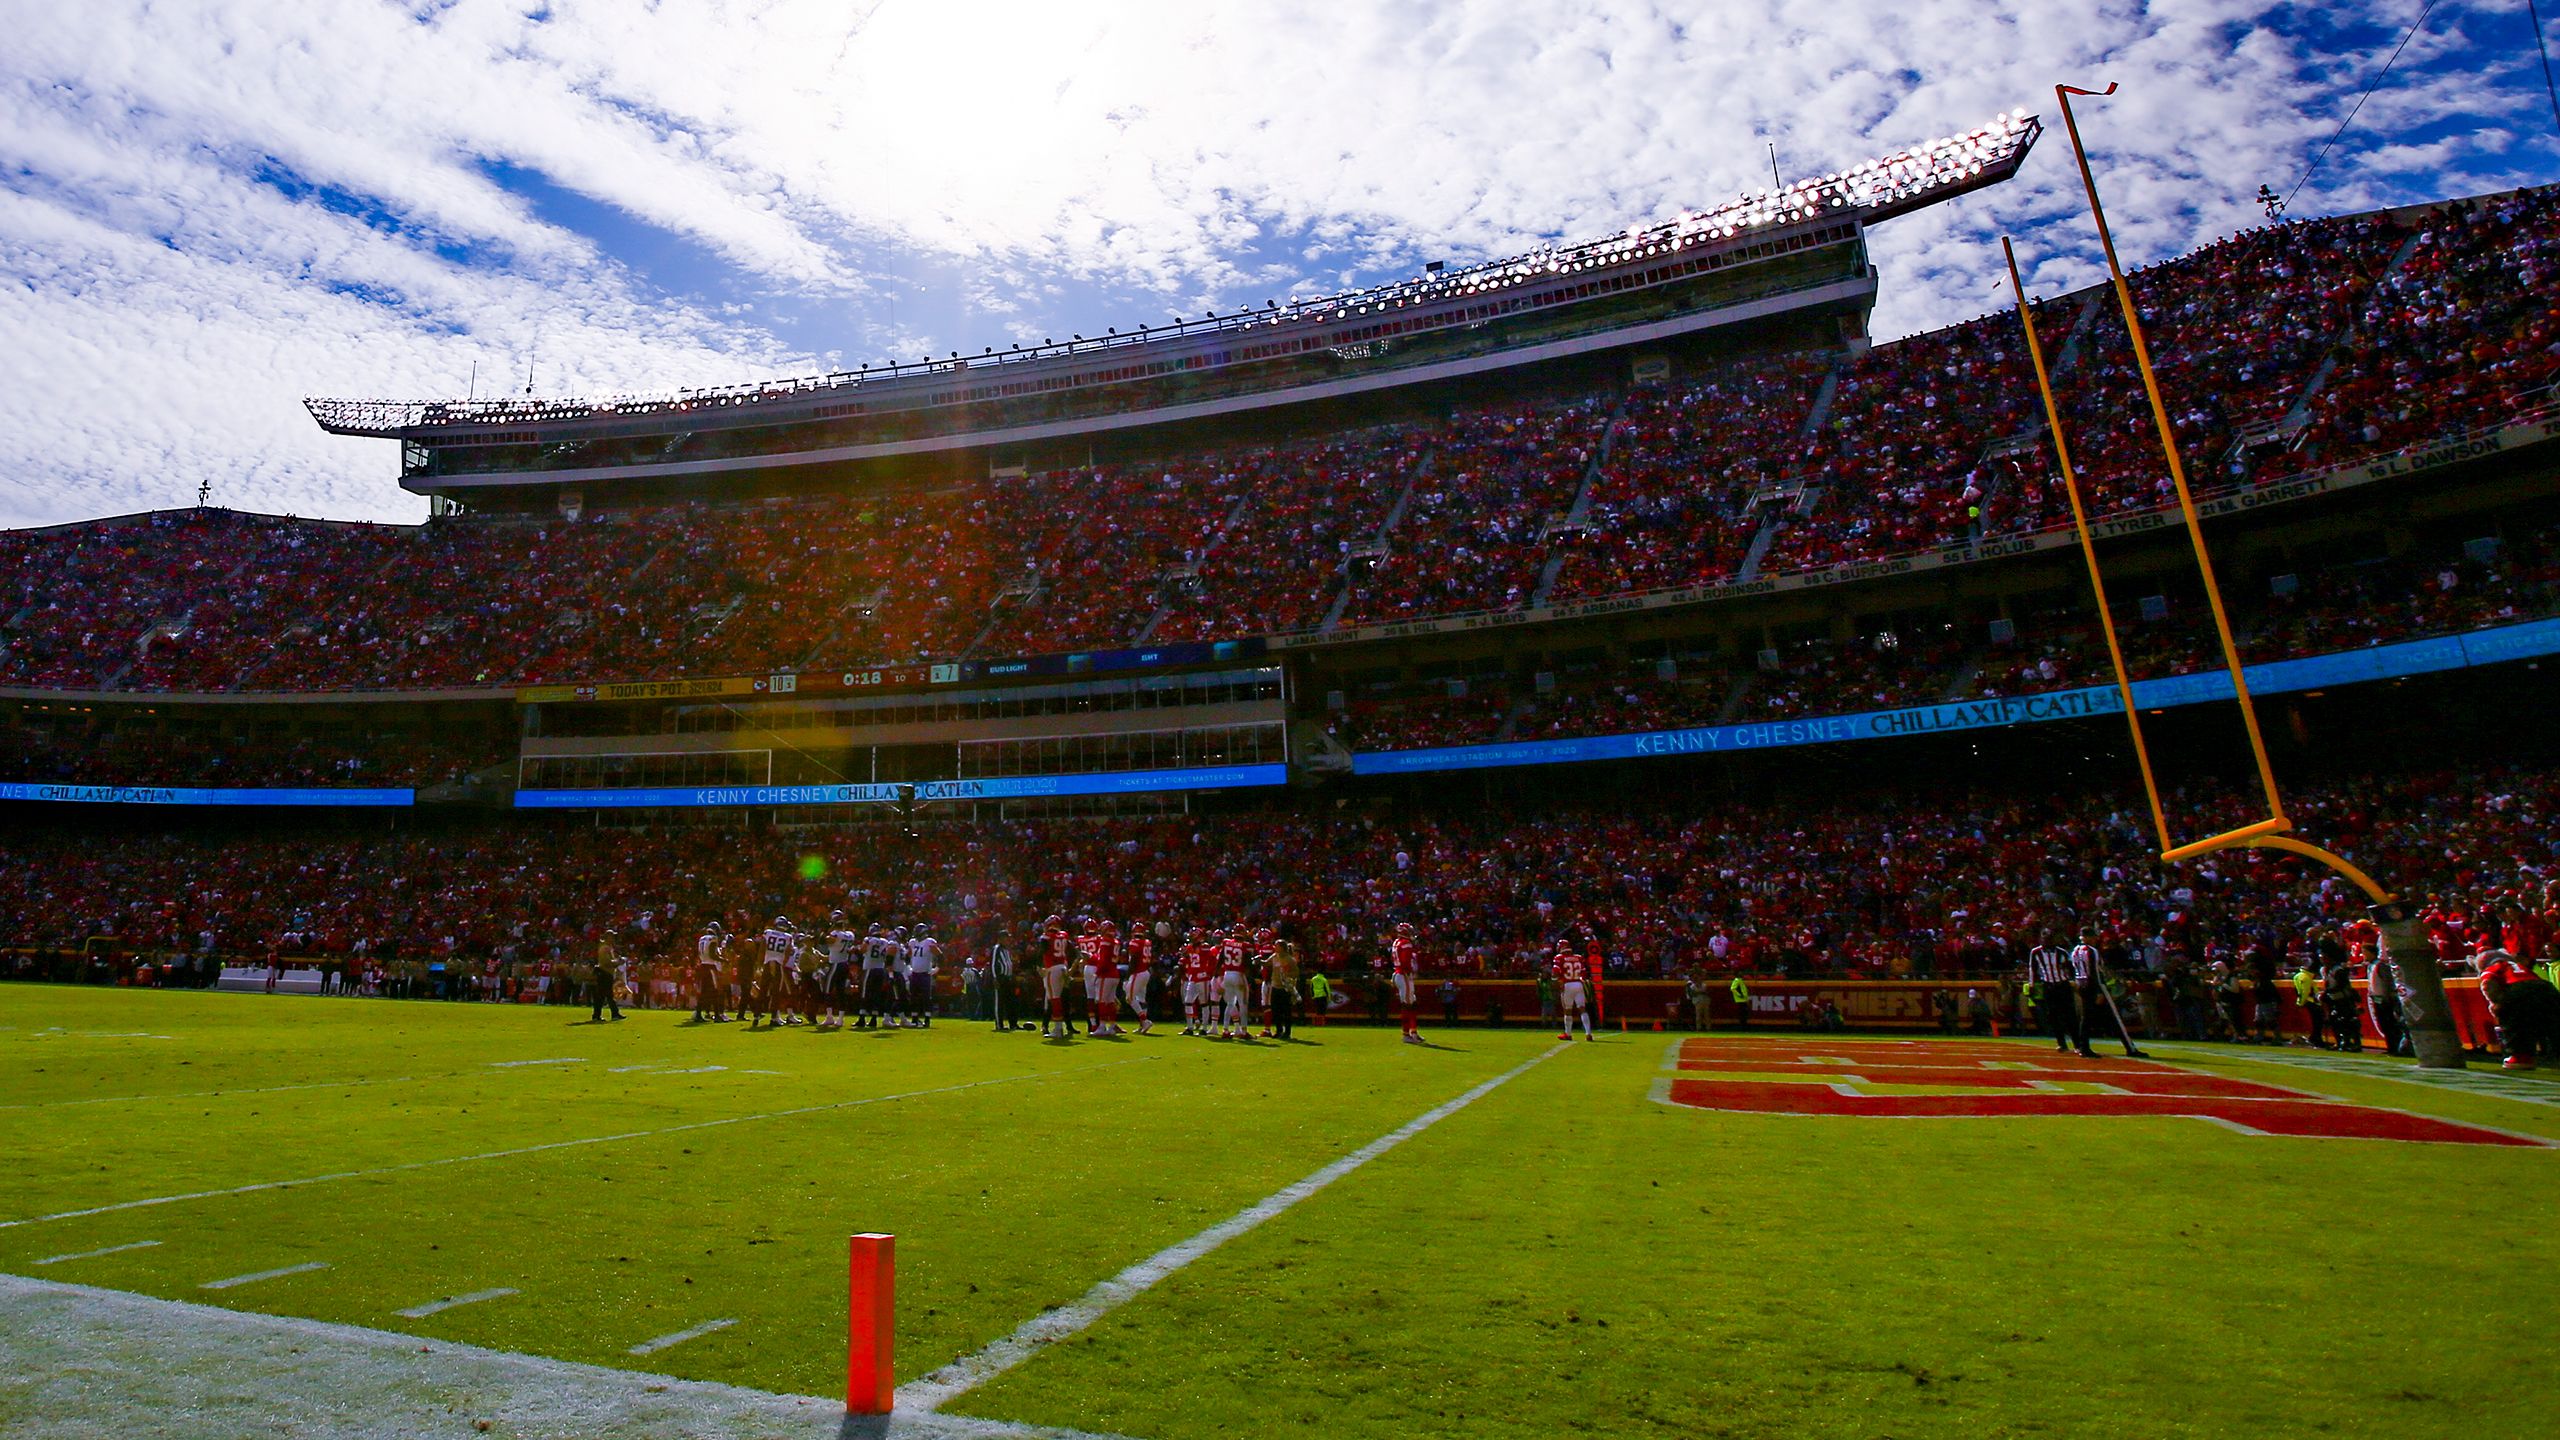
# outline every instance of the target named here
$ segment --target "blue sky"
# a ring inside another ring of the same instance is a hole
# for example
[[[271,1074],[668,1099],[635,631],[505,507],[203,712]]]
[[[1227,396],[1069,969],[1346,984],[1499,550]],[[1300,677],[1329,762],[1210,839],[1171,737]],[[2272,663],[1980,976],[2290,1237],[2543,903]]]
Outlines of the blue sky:
[[[2126,87],[2083,113],[2128,260],[2157,260],[2256,220],[2255,187],[2291,188],[2425,1],[2343,4],[2090,0],[1698,0],[1694,3],[958,4],[660,0],[656,5],[346,0],[0,0],[0,385],[0,525],[44,523],[189,502],[204,481],[219,504],[348,518],[417,519],[388,445],[322,437],[299,410],[304,394],[410,398],[478,392],[623,393],[813,372],[1229,309],[1616,230],[1764,184],[1770,142],[1790,178],[1843,166],[2025,106],[2051,119],[2054,80]],[[2307,216],[2560,180],[2560,150],[2524,0],[2439,0],[2422,33],[2294,203]],[[1879,228],[1880,336],[1966,319],[2000,304],[1999,233],[2017,232],[2039,290],[2085,283],[2099,272],[2066,149],[2055,134],[2015,183]]]

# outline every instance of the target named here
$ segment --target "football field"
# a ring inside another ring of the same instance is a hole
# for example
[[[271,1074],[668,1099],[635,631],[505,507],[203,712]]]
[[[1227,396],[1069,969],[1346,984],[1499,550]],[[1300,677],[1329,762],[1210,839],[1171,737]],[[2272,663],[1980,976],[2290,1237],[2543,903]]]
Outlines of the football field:
[[[1540,1031],[1433,1031],[1427,1048],[1375,1029],[1306,1027],[1295,1045],[1155,1036],[1056,1043],[948,1020],[925,1032],[763,1032],[647,1012],[601,1026],[568,1009],[11,986],[0,997],[0,1436],[229,1432],[268,1412],[319,1418],[253,1433],[588,1434],[540,1407],[546,1385],[703,1402],[646,1419],[647,1433],[835,1434],[845,1369],[847,1235],[897,1236],[897,1370],[907,1413],[948,1416],[952,1434],[1054,1429],[1170,1440],[1269,1429],[1348,1436],[2475,1435],[2537,1432],[2549,1414],[2545,1382],[2522,1367],[2557,1297],[2560,1083],[2486,1072],[2422,1082],[2396,1060],[2159,1045],[2160,1065],[2057,1060],[2047,1043],[1618,1033],[1564,1047]],[[524,1384],[423,1387],[403,1370],[538,1357]]]

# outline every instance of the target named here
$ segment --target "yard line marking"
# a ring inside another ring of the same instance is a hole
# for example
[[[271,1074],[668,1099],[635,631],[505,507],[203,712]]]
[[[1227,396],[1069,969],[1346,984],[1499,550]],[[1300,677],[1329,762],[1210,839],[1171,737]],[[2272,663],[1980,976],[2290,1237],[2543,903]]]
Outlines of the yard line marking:
[[[733,1318],[723,1318],[704,1322],[686,1329],[639,1343],[628,1348],[627,1353],[634,1356],[645,1356],[734,1325],[739,1322]]]
[[[655,1069],[656,1061],[642,1064],[619,1067],[611,1067],[607,1073],[620,1074]]]
[[[265,1314],[0,1273],[0,1374],[34,1382],[43,1434],[111,1435],[161,1433],[174,1413],[193,1416],[189,1433],[242,1434],[272,1431],[276,1413],[294,1414],[305,1433],[349,1435],[440,1434],[455,1428],[454,1407],[490,1416],[512,1434],[753,1435],[816,1440],[1117,1440],[1060,1428],[906,1411],[871,1422],[846,1422],[842,1398],[782,1394],[438,1340],[423,1346],[417,1334]]]
[[[530,1059],[486,1062],[490,1068],[510,1068],[575,1064],[586,1063],[584,1057],[563,1057],[559,1058]]]
[[[450,1309],[519,1294],[519,1290],[509,1287],[498,1287],[446,1298],[397,1311],[398,1316],[410,1319],[422,1319]]]
[[[0,1230],[22,1226],[192,1201],[287,1189],[357,1178],[382,1176],[693,1131],[764,1120],[788,1118],[950,1093],[989,1086],[1085,1074],[1121,1066],[1152,1062],[1157,1056],[1139,1057],[959,1083],[945,1086],[692,1122],[657,1128],[547,1142],[473,1154],[149,1198],[0,1221]]]
[[[198,1287],[205,1290],[222,1290],[278,1278],[330,1268],[328,1262],[313,1261],[280,1268],[246,1274],[204,1283]]]
[[[1022,1363],[1047,1346],[1071,1337],[1225,1243],[1247,1233],[1571,1046],[1559,1043],[1514,1068],[1484,1082],[1224,1220],[1100,1282],[1077,1301],[1031,1318],[1006,1337],[900,1388],[899,1404],[930,1412]]]
[[[35,1266],[48,1266],[100,1257],[158,1246],[164,1243],[156,1239],[127,1243],[88,1251],[53,1256],[33,1261]]]

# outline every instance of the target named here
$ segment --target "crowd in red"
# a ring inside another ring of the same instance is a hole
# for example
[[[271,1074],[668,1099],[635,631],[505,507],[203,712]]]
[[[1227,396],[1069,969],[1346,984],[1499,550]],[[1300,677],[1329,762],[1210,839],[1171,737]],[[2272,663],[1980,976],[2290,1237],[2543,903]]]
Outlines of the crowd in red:
[[[1434,810],[1389,816],[1320,810],[1138,820],[788,832],[681,829],[658,833],[499,824],[447,835],[164,837],[12,834],[0,848],[0,945],[71,948],[100,935],[147,947],[257,957],[275,953],[466,961],[587,954],[606,935],[633,960],[680,959],[704,922],[847,914],[933,924],[962,957],[1048,913],[1191,923],[1204,917],[1284,928],[1336,973],[1370,966],[1396,922],[1417,924],[1432,973],[1531,974],[1561,936],[1597,936],[1613,973],[1651,977],[1699,970],[1861,976],[2008,972],[2042,925],[2083,925],[2156,965],[2220,960],[2254,940],[2282,943],[2361,914],[2362,896],[2330,873],[2269,852],[2224,851],[2175,868],[2149,862],[2147,820],[2082,791],[1992,796],[1871,793],[1813,804]],[[2450,961],[2501,939],[2525,961],[2546,958],[2560,915],[2560,785],[2543,772],[2429,773],[2296,789],[2289,808],[2303,830],[2427,902]],[[2173,795],[2182,823],[2211,826],[2232,816]]]
[[[471,782],[475,774],[514,760],[514,746],[495,741],[475,746],[445,733],[432,737],[408,732],[286,739],[180,735],[122,730],[105,725],[58,729],[0,725],[0,780],[97,785],[180,785],[194,787],[428,787]]]
[[[1846,713],[2111,684],[2114,675],[2094,613],[2073,607],[2019,618],[2007,640],[1967,639],[1954,624],[1917,624],[1846,639],[1793,641],[1730,671],[1720,664],[1685,659],[1666,678],[1648,661],[1625,671],[1556,675],[1549,690],[1516,700],[1508,677],[1473,679],[1463,697],[1449,697],[1443,684],[1348,696],[1333,733],[1354,750],[1383,750],[1633,732],[1715,723]],[[2290,585],[2231,597],[2238,643],[2247,662],[2292,658],[2507,624],[2560,613],[2560,525],[2515,524],[2499,542],[2475,555],[2466,547],[2421,547],[2398,557],[2347,559],[2289,574]],[[2134,679],[2209,671],[2224,663],[2201,595],[2162,598],[2156,617],[2118,595],[2118,641]],[[1748,675],[1749,685],[1735,697],[1734,676]]]
[[[77,690],[403,690],[744,673],[1235,635],[1491,610],[1730,578],[1763,540],[1762,573],[1817,568],[2066,523],[2015,316],[2002,314],[1840,358],[1801,354],[1747,359],[1658,387],[1482,404],[1433,420],[1272,447],[1208,448],[1174,460],[996,478],[928,491],[648,508],[563,519],[452,517],[417,528],[336,525],[206,511],[0,535],[0,683]],[[2560,373],[2560,321],[2546,295],[2560,260],[2560,189],[2478,206],[2267,226],[2135,277],[2195,487],[2247,486],[2470,430],[2549,405]],[[2075,447],[2102,515],[2158,507],[2169,494],[2124,328],[2104,299],[2039,307]]]

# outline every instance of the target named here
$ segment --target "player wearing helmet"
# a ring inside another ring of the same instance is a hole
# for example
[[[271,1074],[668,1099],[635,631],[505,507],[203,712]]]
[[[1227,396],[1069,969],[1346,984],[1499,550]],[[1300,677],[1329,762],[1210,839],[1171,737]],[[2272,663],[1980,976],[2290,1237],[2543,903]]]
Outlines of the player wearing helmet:
[[[1585,980],[1587,972],[1586,962],[1576,952],[1570,940],[1559,940],[1552,962],[1552,972],[1560,993],[1563,1016],[1563,1031],[1559,1040],[1571,1040],[1575,1019],[1580,1018],[1585,1042],[1592,1039]]]
[[[890,941],[876,922],[867,927],[861,950],[862,971],[860,1013],[855,1022],[856,1029],[878,1029],[886,1022],[890,1003],[889,988],[892,983],[889,970],[891,954]]]
[[[702,1021],[707,1007],[714,1022],[725,1023],[723,971],[727,938],[720,923],[715,920],[708,923],[697,941],[697,957],[695,965],[695,1000],[693,1020]]]
[[[1259,1034],[1264,1038],[1274,1038],[1276,1033],[1273,1022],[1273,994],[1270,974],[1272,957],[1276,943],[1276,931],[1264,926],[1253,932],[1251,949],[1249,953],[1252,972],[1257,982],[1256,997],[1265,1019]]]
[[[822,1029],[841,1030],[850,1005],[851,977],[857,966],[856,954],[861,939],[850,927],[842,910],[831,913],[826,945],[826,966],[822,975],[820,1003],[823,1017],[817,1022]]]
[[[1418,951],[1415,928],[1411,922],[1398,922],[1389,945],[1391,979],[1401,1012],[1404,1043],[1424,1044],[1418,1028],[1417,990],[1418,980]]]
[[[1154,956],[1153,940],[1144,921],[1133,919],[1124,943],[1123,954],[1124,968],[1123,995],[1131,1010],[1140,1021],[1139,1035],[1148,1035],[1152,1029],[1149,1006]]]
[[[1209,991],[1213,980],[1210,949],[1200,929],[1195,926],[1189,933],[1179,956],[1183,977],[1182,996],[1186,1023],[1184,1033],[1190,1035],[1208,1034]]]
[[[1071,964],[1076,954],[1075,938],[1067,929],[1062,917],[1054,914],[1044,922],[1041,930],[1043,995],[1047,1013],[1043,1028],[1043,1038],[1070,1038],[1076,1032],[1066,1017],[1065,998]]]
[[[1221,1038],[1250,1039],[1251,1013],[1250,956],[1245,928],[1241,925],[1231,927],[1220,950],[1219,1000],[1222,1013]]]
[[[907,951],[909,1023],[918,1028],[929,1028],[935,1001],[935,972],[941,952],[940,942],[934,938],[928,927],[917,926]]]
[[[1116,922],[1104,920],[1094,930],[1087,956],[1089,974],[1093,976],[1093,1009],[1088,1032],[1098,1036],[1118,1037],[1117,1012],[1120,988],[1119,953],[1120,941]]]

